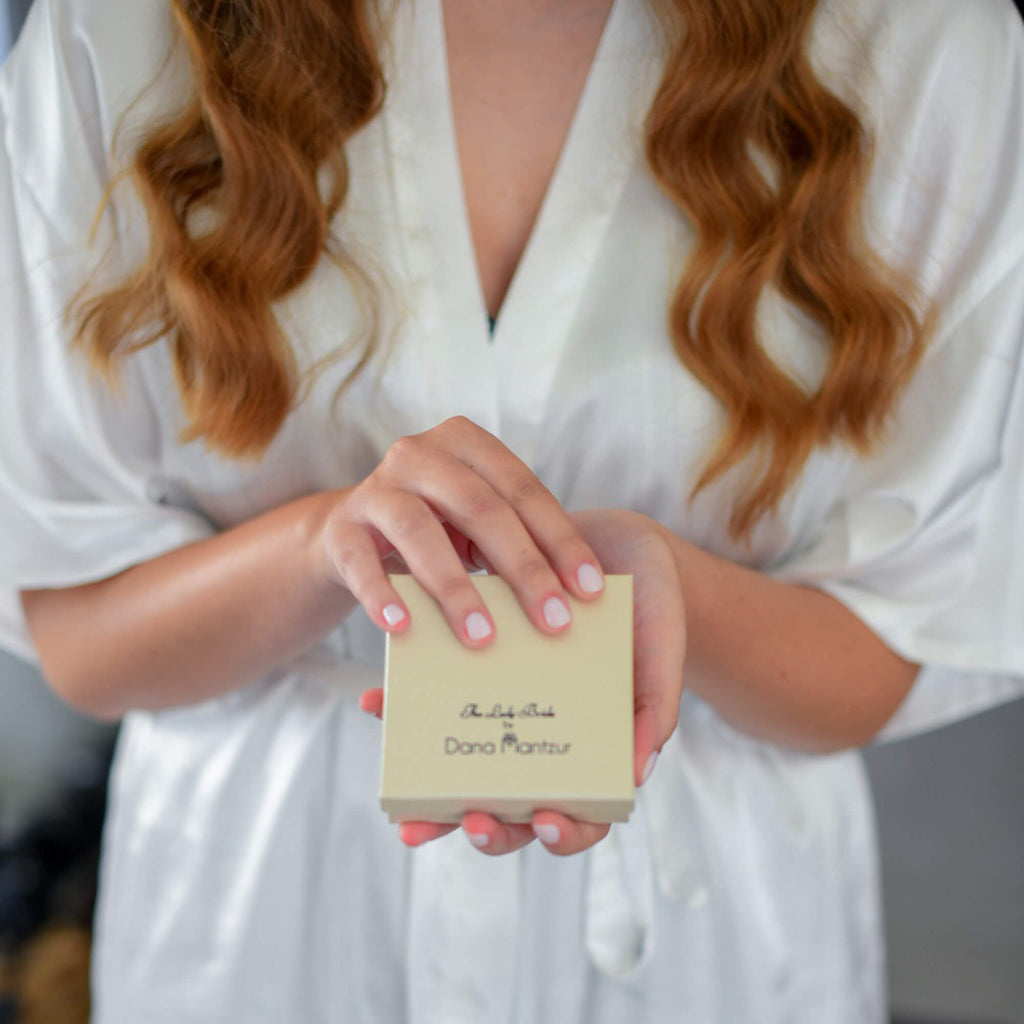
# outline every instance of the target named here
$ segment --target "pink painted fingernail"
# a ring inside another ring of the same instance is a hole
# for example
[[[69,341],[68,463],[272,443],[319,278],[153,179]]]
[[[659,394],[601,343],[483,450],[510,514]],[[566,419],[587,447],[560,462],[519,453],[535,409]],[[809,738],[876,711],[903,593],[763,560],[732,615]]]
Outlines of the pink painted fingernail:
[[[640,784],[642,786],[647,782],[654,770],[658,756],[658,752],[654,750],[649,757],[644,767]]]
[[[486,847],[490,841],[490,837],[484,833],[476,833],[466,832],[465,834],[472,845],[478,848]]]
[[[382,611],[382,615],[386,623],[392,627],[396,626],[406,618],[406,612],[402,607],[393,603],[386,605]]]
[[[568,625],[571,620],[571,614],[567,605],[561,598],[551,597],[545,601],[542,609],[543,617],[549,628],[558,629]]]
[[[577,572],[577,580],[581,590],[586,593],[591,594],[595,594],[601,592],[604,588],[604,581],[602,576],[598,569],[593,565],[588,563],[581,566]]]
[[[539,840],[547,846],[555,845],[560,841],[560,831],[557,825],[546,823],[534,823],[532,826],[534,833]]]
[[[467,635],[472,641],[479,641],[491,636],[493,631],[491,626],[486,617],[480,611],[474,611],[468,615],[465,621],[465,627]]]

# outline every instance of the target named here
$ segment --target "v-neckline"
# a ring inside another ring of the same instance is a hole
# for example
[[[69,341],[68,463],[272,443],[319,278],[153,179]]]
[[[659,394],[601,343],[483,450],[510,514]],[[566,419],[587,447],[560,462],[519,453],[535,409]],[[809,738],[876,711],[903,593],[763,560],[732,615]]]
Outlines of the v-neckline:
[[[437,7],[440,19],[444,76],[447,87],[447,103],[443,105],[449,114],[450,130],[465,224],[474,266],[477,287],[491,338],[494,334],[494,326],[501,316],[501,309],[538,226],[542,209],[553,189],[558,172],[567,151],[571,134],[583,101],[591,71],[606,35],[617,0],[609,2],[594,46],[553,165],[534,217],[508,283],[500,299],[497,311],[491,316],[473,222],[466,170],[462,157],[463,150],[457,117],[452,72],[452,55],[449,44],[449,13],[445,9],[445,0],[438,0]]]
[[[395,39],[396,81],[385,112],[395,164],[393,176],[408,271],[418,290],[418,312],[428,334],[443,333],[445,350],[422,353],[442,391],[446,414],[456,408],[499,435],[522,457],[530,459],[559,360],[601,243],[628,177],[642,154],[641,126],[656,83],[652,20],[639,0],[613,1],[560,154],[491,335],[466,202],[454,120],[441,0],[419,0],[399,8],[413,9]],[[426,346],[443,344],[437,336],[421,340]],[[451,360],[451,365],[437,367],[437,360]]]
[[[596,76],[595,69],[607,54],[618,8],[622,7],[626,0],[613,0],[610,7],[560,150],[537,213],[496,316],[492,319],[489,312],[474,241],[466,188],[466,180],[460,157],[451,84],[451,75],[443,0],[429,0],[432,17],[441,42],[438,48],[443,82],[443,99],[438,108],[443,112],[460,211],[460,229],[470,256],[469,272],[476,292],[476,303],[481,312],[481,324],[488,327],[486,339],[495,345],[499,342],[500,325],[504,322],[503,312],[516,289],[516,280],[523,274],[532,249],[537,247],[535,241],[542,229],[546,210],[551,204],[563,166],[570,160],[575,135],[579,134],[578,126],[587,112],[588,96],[593,90],[591,83]]]

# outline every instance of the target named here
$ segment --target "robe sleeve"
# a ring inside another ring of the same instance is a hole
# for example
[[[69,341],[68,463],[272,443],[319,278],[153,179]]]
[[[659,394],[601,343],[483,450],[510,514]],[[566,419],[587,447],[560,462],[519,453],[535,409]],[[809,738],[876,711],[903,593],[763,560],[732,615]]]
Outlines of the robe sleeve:
[[[1024,694],[1024,397],[1024,34],[1016,12],[1007,3],[1000,16],[968,9],[929,59],[929,73],[913,88],[915,68],[900,64],[899,96],[918,88],[919,111],[914,120],[913,149],[909,172],[883,163],[882,174],[905,177],[908,187],[885,216],[896,225],[900,260],[910,265],[940,314],[927,354],[897,408],[881,448],[870,458],[852,459],[839,494],[818,532],[772,571],[778,578],[818,586],[848,607],[897,653],[923,666],[914,689],[880,737],[893,738],[936,726]]]
[[[1020,356],[1024,334],[1024,257],[1023,253],[921,369],[903,402],[883,456],[863,463],[851,475],[848,492],[831,510],[818,537],[773,573],[781,579],[819,586],[854,612],[897,653],[924,666],[914,689],[883,735],[890,737],[936,726],[1024,693],[1024,535],[1018,518],[1024,505],[1024,370]]]
[[[18,590],[68,586],[104,578],[214,532],[210,522],[196,510],[171,504],[160,483],[161,455],[165,440],[138,358],[128,359],[117,392],[90,372],[81,354],[71,348],[65,312],[74,294],[98,265],[98,254],[110,251],[118,263],[117,232],[112,211],[105,216],[96,245],[90,245],[90,233],[106,184],[102,122],[86,59],[66,40],[56,4],[37,4],[19,46],[0,78],[0,308],[3,312],[0,328],[0,643],[22,657],[33,658],[17,598]]]

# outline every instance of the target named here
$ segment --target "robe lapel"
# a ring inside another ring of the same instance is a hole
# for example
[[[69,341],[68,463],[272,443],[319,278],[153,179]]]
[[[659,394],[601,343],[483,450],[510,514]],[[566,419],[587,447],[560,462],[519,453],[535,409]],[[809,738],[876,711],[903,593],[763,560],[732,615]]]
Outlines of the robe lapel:
[[[615,0],[581,97],[570,131],[533,231],[498,317],[494,341],[500,406],[501,438],[527,462],[534,464],[561,358],[572,337],[572,328],[592,270],[626,183],[642,157],[642,124],[659,76],[660,63],[652,19],[643,0]]]
[[[389,78],[388,102],[382,115],[390,153],[397,219],[402,245],[412,317],[410,344],[415,348],[433,423],[455,414],[465,415],[494,434],[499,431],[496,369],[487,339],[487,317],[481,301],[463,194],[453,124],[440,0],[404,0],[396,5],[393,46],[394,67]]]
[[[654,23],[643,0],[615,0],[562,152],[534,228],[501,309],[493,338],[489,340],[486,309],[479,281],[462,184],[451,103],[441,0],[399,4],[395,33],[395,64],[384,124],[393,158],[393,183],[415,321],[415,343],[430,383],[432,413],[437,419],[460,412],[496,434],[528,463],[533,461],[559,363],[588,280],[626,182],[642,156],[642,122],[659,77],[660,61]]]

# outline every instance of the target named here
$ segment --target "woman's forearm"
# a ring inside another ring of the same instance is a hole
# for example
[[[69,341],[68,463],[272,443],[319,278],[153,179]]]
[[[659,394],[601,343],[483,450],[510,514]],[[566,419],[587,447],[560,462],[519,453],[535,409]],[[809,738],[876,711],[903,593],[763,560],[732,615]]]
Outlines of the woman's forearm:
[[[294,501],[208,539],[178,549],[103,581],[65,589],[24,592],[25,614],[45,672],[53,687],[71,703],[98,717],[116,718],[129,708],[177,706],[214,697],[251,682],[316,643],[341,622],[357,603],[351,593],[323,570],[322,531],[325,518],[344,492],[327,492]],[[666,532],[685,591],[688,643],[685,683],[737,728],[770,741],[810,750],[842,749],[867,742],[895,711],[912,686],[918,667],[895,654],[850,611],[822,591],[782,583],[709,554]]]
[[[750,735],[783,745],[811,751],[830,751],[863,745],[884,725],[909,692],[920,667],[892,652],[861,620],[831,596],[813,588],[778,582],[760,573],[716,557],[669,535],[683,584],[686,602],[688,647],[684,681],[687,688],[712,705],[731,724]]]
[[[398,632],[409,626],[408,611],[387,576],[388,558],[397,556],[437,602],[455,635],[468,648],[486,647],[494,638],[493,620],[466,571],[476,549],[511,585],[522,608],[541,632],[554,636],[568,627],[572,616],[565,595],[595,601],[604,586],[595,554],[546,487],[499,440],[465,418],[454,417],[422,433],[396,439],[375,469],[354,488],[311,495],[273,510],[218,535],[139,564],[114,577],[81,586],[23,592],[23,603],[32,637],[51,685],[72,704],[99,717],[117,717],[128,709],[182,705],[214,697],[255,680],[308,648],[333,629],[359,603],[379,628]]]
[[[64,589],[23,592],[22,598],[29,627],[48,681],[66,700],[95,717],[116,718],[132,707],[156,708],[191,703],[214,697],[251,682],[316,643],[342,621],[355,604],[353,596],[321,570],[320,529],[327,511],[343,492],[327,492],[296,500],[212,537],[177,549],[102,581]]]

